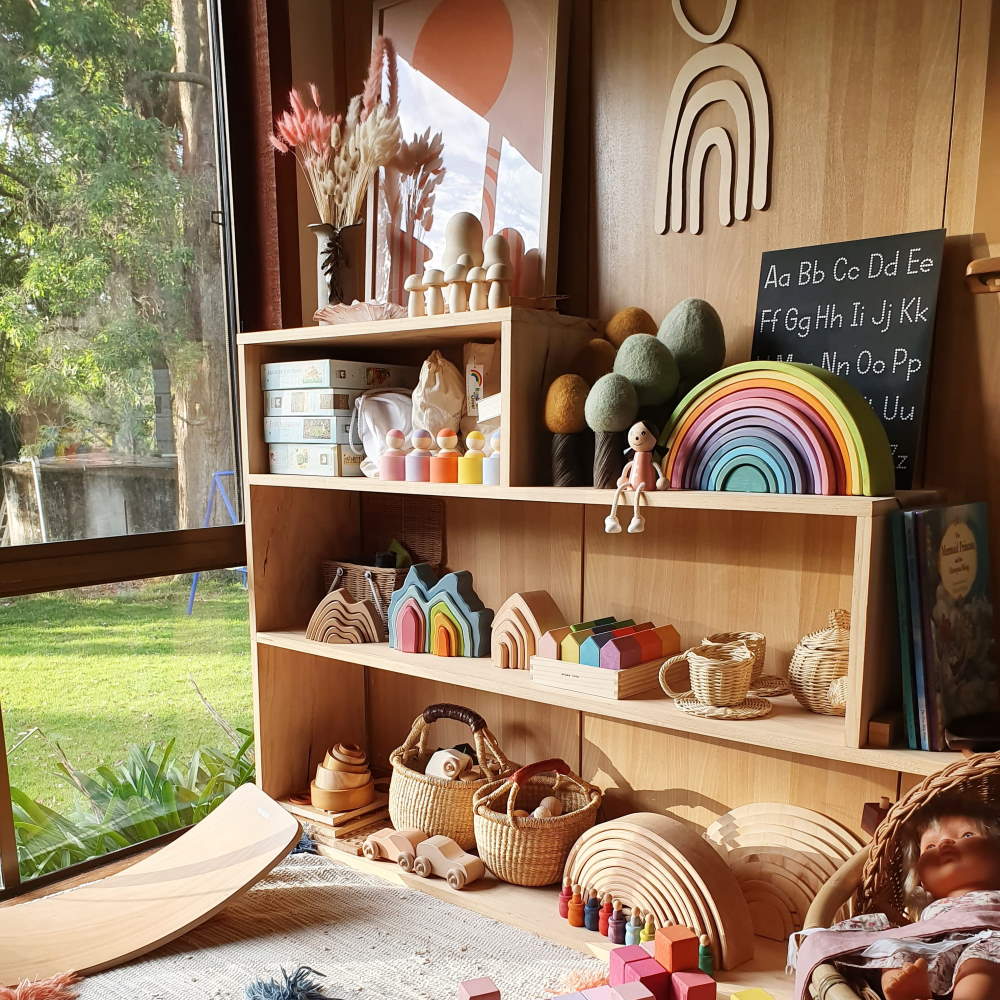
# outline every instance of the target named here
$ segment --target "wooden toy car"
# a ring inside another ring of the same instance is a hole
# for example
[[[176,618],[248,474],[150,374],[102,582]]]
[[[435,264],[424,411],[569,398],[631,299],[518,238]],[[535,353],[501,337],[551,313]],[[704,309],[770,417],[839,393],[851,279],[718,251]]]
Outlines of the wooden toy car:
[[[482,877],[485,871],[484,863],[476,856],[464,852],[454,840],[446,836],[438,835],[429,838],[417,845],[413,871],[422,877],[429,877],[433,874],[446,879],[452,888],[460,889]]]
[[[412,870],[418,844],[427,839],[427,835],[420,830],[396,830],[389,827],[378,831],[366,838],[362,848],[364,857],[370,860],[379,860],[383,859],[395,862],[406,871]]]

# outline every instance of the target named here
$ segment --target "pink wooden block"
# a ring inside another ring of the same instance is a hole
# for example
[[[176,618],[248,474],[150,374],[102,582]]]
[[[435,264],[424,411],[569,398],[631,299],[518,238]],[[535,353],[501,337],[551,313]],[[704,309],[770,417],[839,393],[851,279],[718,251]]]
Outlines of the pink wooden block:
[[[425,636],[426,624],[423,613],[416,601],[410,597],[396,613],[397,643],[400,651],[411,653],[422,653],[426,651],[425,642]]]
[[[542,635],[537,644],[536,655],[552,659],[560,659],[562,639],[570,633],[570,626],[566,626],[551,630]]]
[[[599,987],[589,988],[582,991],[582,995],[589,1000],[619,1000],[613,988],[609,986],[601,986]]]
[[[636,945],[614,948],[610,953],[609,966],[609,984],[614,986],[628,981],[625,975],[625,968],[632,962],[649,960],[650,955],[641,947]]]
[[[615,670],[620,670],[641,663],[641,648],[635,633],[609,642],[601,649],[600,664],[601,668]]]
[[[611,988],[617,1000],[654,1000],[653,995],[647,987],[640,982],[634,981],[621,984]]]
[[[693,971],[684,971],[672,973],[669,1000],[716,1000],[716,983],[713,978],[701,972]]]
[[[626,982],[632,981],[639,982],[647,988],[653,995],[655,1000],[671,1000],[670,993],[670,986],[671,974],[664,969],[656,960],[648,957],[644,960],[629,963],[625,969]]]
[[[494,981],[486,976],[466,981],[460,984],[458,992],[458,1000],[501,1000],[501,995]]]

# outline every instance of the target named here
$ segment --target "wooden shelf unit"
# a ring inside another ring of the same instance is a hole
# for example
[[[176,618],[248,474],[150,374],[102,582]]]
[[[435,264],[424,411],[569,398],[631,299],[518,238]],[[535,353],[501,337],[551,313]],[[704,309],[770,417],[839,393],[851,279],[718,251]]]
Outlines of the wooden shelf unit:
[[[901,499],[672,492],[652,494],[644,535],[606,535],[602,528],[610,491],[545,487],[549,445],[539,420],[545,388],[593,331],[588,323],[552,314],[517,309],[459,316],[247,334],[239,336],[244,479],[259,784],[279,800],[302,790],[328,747],[339,739],[361,742],[381,771],[421,710],[430,702],[457,701],[482,713],[512,759],[521,762],[561,755],[583,777],[606,788],[606,817],[638,810],[668,811],[703,827],[733,807],[752,801],[786,802],[817,809],[857,831],[863,802],[890,796],[955,759],[955,755],[865,748],[871,715],[899,701],[894,598],[889,560],[888,518]],[[616,701],[536,687],[527,673],[495,669],[488,661],[402,654],[383,645],[329,646],[305,640],[303,630],[322,593],[321,560],[353,559],[390,541],[367,536],[381,505],[395,501],[419,504],[421,495],[443,502],[446,567],[471,570],[481,600],[496,609],[513,591],[547,589],[570,622],[606,614],[675,624],[686,646],[715,631],[752,628],[768,636],[767,673],[782,672],[800,635],[824,626],[829,609],[846,607],[853,611],[849,698],[846,718],[811,715],[785,696],[768,719],[734,723],[683,716],[665,696]],[[460,364],[462,343],[496,339],[501,343],[503,486],[479,487],[269,475],[258,367],[266,361],[334,357],[418,363],[435,347]],[[550,892],[495,886],[448,897],[512,923],[551,904]],[[767,988],[776,984],[781,959],[763,960],[733,982]],[[468,738],[454,723],[439,723],[434,738],[442,745]],[[532,922],[532,929],[561,941],[566,929],[558,921]],[[413,881],[427,892],[442,893],[437,882]],[[928,502],[930,494],[913,494],[904,503]]]

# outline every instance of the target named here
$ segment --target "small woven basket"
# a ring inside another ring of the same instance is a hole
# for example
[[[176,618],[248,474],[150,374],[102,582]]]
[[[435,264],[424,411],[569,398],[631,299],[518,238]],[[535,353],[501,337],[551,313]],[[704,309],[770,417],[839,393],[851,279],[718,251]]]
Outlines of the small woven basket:
[[[846,677],[848,670],[850,635],[850,613],[842,608],[830,612],[828,627],[803,637],[796,646],[789,667],[789,681],[795,697],[804,708],[819,714],[842,716],[846,714],[846,683],[839,679]]]
[[[603,798],[603,791],[576,776],[564,761],[553,758],[525,766],[509,777],[490,782],[478,789],[473,800],[475,836],[480,857],[497,878],[512,884],[524,886],[544,886],[560,881],[569,851],[581,834],[595,824]],[[515,809],[534,810],[544,798],[555,794],[564,803],[564,813],[548,819],[514,815]]]
[[[718,707],[726,707],[740,704],[747,698],[754,659],[753,654],[744,642],[723,643],[704,643],[666,661],[661,667],[659,673],[660,684],[666,695],[676,699],[692,693],[698,703]]]
[[[466,851],[476,844],[472,804],[474,793],[488,782],[507,776],[518,768],[505,755],[482,717],[471,709],[451,704],[436,704],[428,707],[416,718],[405,743],[390,754],[389,761],[393,771],[390,783],[388,809],[393,826],[397,829],[418,829],[430,836],[443,835],[452,838]],[[427,726],[440,719],[451,719],[468,725],[472,731],[476,753],[483,777],[453,780],[425,775],[424,770],[433,751],[427,748]]]
[[[763,673],[766,649],[766,636],[757,632],[727,632],[714,634],[703,639],[703,644],[726,644],[743,642],[753,655],[753,660],[751,674],[751,686]]]

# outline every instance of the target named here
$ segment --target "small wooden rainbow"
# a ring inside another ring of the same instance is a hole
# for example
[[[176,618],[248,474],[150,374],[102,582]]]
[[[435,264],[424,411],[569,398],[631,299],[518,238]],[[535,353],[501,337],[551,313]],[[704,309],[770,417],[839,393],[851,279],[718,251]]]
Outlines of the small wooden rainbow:
[[[885,495],[894,492],[894,470],[889,442],[881,422],[863,397],[848,382],[819,367],[795,363],[749,362],[726,367],[695,386],[675,409],[660,439],[667,452],[666,475],[671,488],[788,494],[795,493],[831,495]]]

